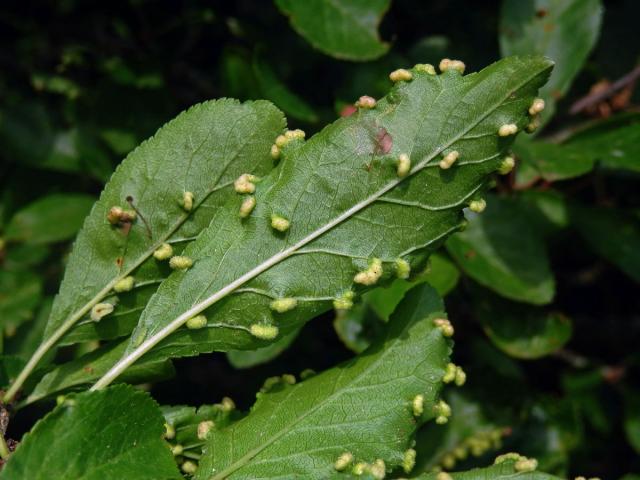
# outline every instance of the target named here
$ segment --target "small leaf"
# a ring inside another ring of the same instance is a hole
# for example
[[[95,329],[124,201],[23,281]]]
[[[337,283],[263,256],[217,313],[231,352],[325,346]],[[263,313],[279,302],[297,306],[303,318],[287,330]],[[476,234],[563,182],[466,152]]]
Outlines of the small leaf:
[[[157,405],[148,395],[129,386],[116,386],[100,392],[86,392],[69,398],[36,424],[30,433],[25,436],[0,473],[0,480],[39,480],[62,479],[104,480],[120,480],[126,478],[156,480],[182,479],[172,455],[161,438],[164,430],[163,418]]]
[[[293,0],[274,0],[281,12],[290,18],[291,25],[297,32],[316,48],[323,52],[336,58],[357,61],[369,60],[379,57],[388,51],[389,45],[380,40],[377,29],[382,17],[389,8],[390,0],[306,0],[302,2]]]
[[[216,218],[215,226],[207,229],[183,251],[193,262],[191,269],[177,271],[164,281],[143,312],[125,356],[92,388],[101,388],[144,354],[157,359],[191,355],[216,350],[254,349],[300,326],[313,317],[331,308],[336,298],[366,291],[373,283],[388,284],[396,275],[399,260],[416,272],[423,268],[429,255],[449,235],[460,227],[462,209],[497,169],[513,137],[500,137],[497,133],[508,117],[515,127],[528,121],[528,107],[553,65],[542,57],[513,57],[494,64],[477,73],[464,76],[452,69],[438,76],[415,68],[412,81],[397,83],[388,96],[377,102],[377,107],[335,122],[306,142],[296,139],[283,148],[282,159],[276,170],[256,185],[256,206],[248,219],[240,218],[241,195],[231,198]],[[397,175],[397,158],[408,151],[414,160],[408,176]],[[208,326],[197,331],[181,328],[189,319],[202,312],[208,320]],[[439,166],[444,154],[459,152],[455,167],[445,170]],[[288,304],[286,311],[272,305],[281,298]],[[465,105],[478,105],[462,114],[461,99]]]
[[[534,304],[545,304],[550,302],[554,296],[555,284],[544,243],[531,226],[526,216],[526,212],[511,200],[489,195],[487,202],[487,209],[481,214],[469,215],[469,224],[465,230],[452,236],[446,243],[449,252],[464,272],[479,283],[508,298]]]
[[[336,458],[348,451],[359,461],[373,462],[380,457],[390,469],[402,463],[403,453],[410,445],[410,437],[416,426],[412,408],[413,398],[420,394],[424,396],[425,420],[433,417],[432,408],[436,402],[450,346],[432,320],[442,316],[442,302],[430,287],[420,286],[409,292],[391,321],[387,333],[366,352],[355,359],[294,385],[278,385],[268,392],[260,394],[249,415],[225,429],[215,430],[207,443],[196,478],[201,479],[281,478],[296,472],[296,478],[325,478],[334,472]]]
[[[500,32],[500,48],[503,56],[530,54],[540,54],[548,56],[558,63],[546,86],[541,89],[541,95],[547,104],[547,108],[542,114],[545,121],[552,117],[556,102],[569,90],[574,78],[582,68],[598,37],[602,21],[603,11],[601,0],[505,0],[502,5]]]
[[[526,186],[536,180],[541,179],[552,182],[574,178],[586,174],[594,168],[595,162],[593,155],[583,149],[574,147],[570,145],[563,145],[548,143],[541,141],[524,141],[514,142],[513,150],[520,161],[517,171],[516,184]]]
[[[595,124],[589,128],[582,130],[567,140],[566,145],[581,151],[599,161],[599,165],[606,169],[617,170],[627,170],[640,173],[640,115],[621,115]]]
[[[278,107],[291,117],[306,122],[313,123],[318,121],[318,117],[313,107],[303,99],[288,88],[276,75],[271,66],[259,55],[255,55],[253,63],[253,69],[262,97],[271,101]]]
[[[619,210],[608,208],[588,208],[575,205],[571,209],[571,219],[586,242],[594,251],[611,262],[637,282],[640,282],[640,227],[636,219]]]
[[[44,244],[57,242],[70,239],[77,233],[95,200],[92,196],[78,194],[54,194],[40,198],[17,212],[12,218],[5,231],[6,240],[25,242],[31,244]]]
[[[572,332],[572,324],[570,319],[561,313],[545,309],[508,301],[484,291],[478,290],[474,296],[474,302],[475,312],[485,332],[495,346],[513,357],[523,359],[536,359],[550,354],[558,350],[570,339]]]

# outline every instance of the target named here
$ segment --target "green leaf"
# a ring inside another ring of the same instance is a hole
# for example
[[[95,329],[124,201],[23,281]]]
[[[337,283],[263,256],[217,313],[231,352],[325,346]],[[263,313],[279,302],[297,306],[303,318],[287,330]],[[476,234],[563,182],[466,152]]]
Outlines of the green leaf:
[[[382,17],[389,8],[390,0],[308,0],[303,2],[291,0],[275,0],[276,4],[283,14],[289,17],[292,27],[313,46],[324,53],[339,59],[361,61],[374,59],[386,53],[389,48],[388,44],[381,41],[377,30]]]
[[[288,115],[298,120],[306,122],[313,123],[318,121],[318,117],[313,107],[303,99],[288,88],[277,76],[269,64],[260,56],[255,55],[253,62],[253,70],[261,93],[263,97],[271,101]]]
[[[250,368],[270,361],[286,350],[297,337],[300,331],[299,329],[288,333],[270,344],[264,347],[253,350],[236,350],[227,352],[227,358],[234,368],[239,369]]]
[[[420,274],[409,281],[400,279],[394,280],[392,284],[386,288],[378,288],[364,294],[363,297],[363,302],[368,304],[379,317],[384,320],[388,320],[390,316],[402,299],[405,293],[416,285],[425,282],[434,287],[440,296],[444,296],[452,290],[456,285],[459,279],[459,271],[453,263],[444,255],[437,253],[429,257],[429,262],[427,268],[424,273]]]
[[[32,318],[35,310],[41,299],[43,283],[41,276],[29,271],[20,270],[16,271],[0,270],[0,328],[11,326],[16,327],[23,322]]]
[[[583,149],[573,147],[569,145],[561,145],[537,141],[519,141],[514,143],[513,151],[521,162],[517,168],[516,184],[525,186],[539,179],[552,182],[574,178],[590,172],[594,168],[595,160],[591,154]]]
[[[572,324],[570,319],[559,312],[508,301],[482,290],[475,293],[474,305],[476,314],[485,332],[497,348],[512,356],[521,359],[536,359],[550,354],[558,350],[570,339],[572,332]]]
[[[545,304],[550,302],[554,296],[555,284],[544,243],[531,226],[526,216],[526,211],[510,200],[490,195],[487,201],[487,209],[481,214],[470,214],[468,227],[463,231],[452,236],[446,243],[449,252],[464,272],[479,283],[508,298],[534,304]]]
[[[569,226],[569,210],[564,196],[560,192],[552,190],[527,190],[520,193],[518,197],[518,202],[523,209],[526,210],[526,215],[529,221],[537,232],[546,237]]]
[[[637,453],[640,453],[640,392],[634,390],[628,391],[625,396],[625,411],[624,428],[629,443]]]
[[[195,237],[212,219],[221,205],[229,198],[234,179],[246,171],[260,176],[271,169],[273,161],[269,152],[274,139],[284,126],[282,114],[267,101],[241,103],[234,100],[223,99],[196,105],[170,122],[130,154],[117,169],[87,218],[71,252],[63,281],[54,303],[42,345],[27,368],[32,368],[42,354],[79,320],[88,319],[92,307],[110,296],[108,303],[115,304],[119,302],[113,295],[113,287],[120,280],[132,274],[137,285],[153,283],[166,276],[168,267],[152,257],[153,252],[165,242],[175,243]],[[134,223],[113,225],[107,220],[107,214],[113,206],[136,210],[137,215]],[[193,208],[188,212],[181,206],[186,191],[193,193]]]
[[[72,238],[80,228],[84,219],[90,211],[95,199],[91,196],[79,194],[53,194],[46,197],[42,197],[20,210],[13,216],[6,229],[5,234],[6,239],[10,241],[19,241],[31,244],[44,244],[58,242]]]
[[[595,252],[611,262],[637,282],[640,282],[640,227],[636,219],[622,211],[610,208],[589,208],[578,206],[571,206],[571,218],[573,225],[575,225],[585,241]]]
[[[474,469],[464,472],[450,472],[449,474],[453,480],[511,480],[515,479],[524,480],[560,480],[559,478],[545,473],[535,471],[529,472],[518,472],[515,466],[517,462],[511,461],[504,461],[502,463],[485,468]],[[437,473],[432,473],[428,474],[424,474],[414,478],[418,480],[437,480]]]
[[[0,473],[0,480],[48,480],[53,479],[116,480],[127,478],[157,480],[182,479],[172,455],[161,438],[164,430],[162,416],[157,405],[148,395],[129,386],[116,386],[104,391],[83,393],[68,399],[37,423],[30,433],[25,436]]]
[[[501,438],[504,434],[504,424],[498,425],[488,418],[481,402],[452,390],[446,393],[446,401],[451,406],[452,414],[447,424],[436,428],[430,424],[423,426],[416,435],[416,446],[417,456],[416,465],[412,473],[429,472],[438,466],[451,471],[460,460],[469,456],[478,457],[487,453],[494,452],[502,446]]]
[[[437,76],[414,69],[412,82],[399,82],[377,107],[337,121],[305,143],[295,140],[283,150],[283,159],[275,171],[256,186],[257,205],[249,219],[239,219],[240,197],[232,199],[216,218],[215,227],[207,229],[183,252],[194,261],[191,269],[173,273],[160,287],[143,312],[125,357],[95,388],[103,384],[157,344],[163,342],[148,354],[157,358],[190,355],[216,350],[254,349],[269,343],[251,334],[252,329],[275,325],[282,335],[332,307],[334,300],[355,288],[357,295],[368,288],[353,281],[359,271],[367,270],[375,257],[382,263],[381,285],[388,284],[395,276],[397,260],[409,262],[413,271],[421,271],[429,254],[451,233],[460,227],[462,209],[502,162],[502,155],[511,142],[495,133],[506,120],[522,126],[528,121],[527,107],[553,65],[539,56],[505,59],[475,74],[462,77],[456,70]],[[412,174],[399,179],[396,172],[397,157],[406,151],[412,155]],[[179,329],[187,320],[202,311],[208,319],[208,326],[199,330]],[[445,171],[438,166],[444,152],[458,150],[461,156],[454,167]],[[283,297],[292,299],[295,308],[285,312],[272,311],[270,302]],[[271,227],[271,215],[278,215],[290,220],[290,228],[282,233]],[[391,138],[394,145],[386,156],[383,152]]]
[[[620,115],[595,124],[589,128],[583,130],[568,139],[566,145],[591,156],[598,161],[600,165],[606,169],[619,170],[627,170],[640,173],[640,115]]]
[[[294,385],[279,385],[267,392],[261,392],[249,415],[225,429],[213,431],[207,442],[196,479],[282,478],[295,472],[297,478],[325,478],[334,472],[334,463],[341,454],[349,451],[357,461],[372,462],[380,457],[389,469],[402,463],[404,451],[410,446],[410,436],[416,427],[412,406],[414,396],[424,395],[424,420],[431,418],[448,359],[450,346],[432,320],[442,317],[443,303],[430,287],[420,285],[409,293],[393,318],[385,335],[363,354],[352,360]]]
[[[603,15],[603,9],[600,0],[505,0],[502,4],[500,35],[500,45],[503,56],[530,54],[543,54],[553,59],[557,64],[549,81],[541,90],[541,95],[547,104],[547,109],[542,114],[545,121],[552,117],[555,107],[555,101],[563,97],[571,85],[574,78],[582,68],[598,37]]]
[[[32,392],[23,403],[27,405],[62,392],[70,390],[77,390],[94,382],[122,355],[126,347],[126,340],[121,340],[108,343],[69,362],[63,364],[46,373],[36,385]],[[155,380],[170,378],[176,373],[170,361],[166,360],[151,360],[140,362],[131,368],[121,377],[120,381],[135,384]]]

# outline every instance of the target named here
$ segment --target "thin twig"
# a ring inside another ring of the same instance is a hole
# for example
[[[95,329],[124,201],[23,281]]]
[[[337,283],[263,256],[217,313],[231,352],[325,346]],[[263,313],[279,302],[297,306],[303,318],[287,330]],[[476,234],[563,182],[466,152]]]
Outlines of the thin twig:
[[[595,105],[612,96],[618,91],[640,78],[640,64],[632,70],[602,91],[594,92],[587,95],[574,103],[569,110],[570,114],[574,115],[591,106]]]

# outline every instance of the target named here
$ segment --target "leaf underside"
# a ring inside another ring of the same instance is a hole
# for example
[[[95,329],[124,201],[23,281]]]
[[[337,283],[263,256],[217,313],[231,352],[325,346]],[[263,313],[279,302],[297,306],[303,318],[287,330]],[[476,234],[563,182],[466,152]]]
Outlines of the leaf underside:
[[[340,119],[306,142],[294,142],[284,149],[280,166],[256,186],[257,205],[251,216],[243,221],[237,214],[242,198],[233,198],[216,214],[214,227],[206,229],[184,252],[195,261],[191,269],[173,273],[160,287],[142,314],[126,356],[139,354],[138,345],[156,335],[154,342],[201,310],[208,318],[208,326],[200,330],[178,329],[148,354],[147,359],[194,355],[215,350],[254,349],[268,343],[249,334],[252,323],[277,325],[284,334],[332,307],[333,299],[354,288],[358,294],[367,289],[354,284],[354,274],[367,268],[371,258],[381,258],[385,272],[379,283],[386,284],[395,276],[395,261],[400,258],[410,263],[413,271],[419,271],[429,255],[447,235],[458,229],[462,219],[461,209],[480,191],[489,175],[496,170],[513,137],[499,137],[496,132],[504,123],[515,123],[522,129],[530,120],[526,111],[548,75],[553,63],[541,57],[513,57],[494,64],[480,72],[463,77],[453,70],[437,76],[415,71],[412,82],[399,82],[374,110],[362,110],[352,117]],[[403,180],[397,177],[394,165],[399,153],[408,153],[412,158],[413,173]],[[299,300],[296,309],[276,314],[269,306],[273,298],[290,297]],[[442,154],[456,149],[460,159],[450,170],[442,170],[437,166]],[[269,225],[272,213],[289,219],[292,228],[281,234]],[[392,138],[392,148],[383,154],[379,140],[381,133]]]
[[[373,462],[377,458],[382,458],[390,469],[402,463],[404,451],[408,448],[417,424],[412,411],[412,399],[419,394],[424,395],[424,421],[433,418],[432,408],[437,399],[450,352],[450,343],[433,323],[433,319],[444,317],[442,301],[431,287],[422,285],[411,290],[391,320],[388,331],[364,353],[352,360],[294,385],[279,385],[266,393],[258,393],[258,400],[247,417],[221,430],[213,430],[207,442],[196,478],[200,480],[256,478],[327,478],[334,470],[333,463],[343,452],[351,452],[357,461]]]

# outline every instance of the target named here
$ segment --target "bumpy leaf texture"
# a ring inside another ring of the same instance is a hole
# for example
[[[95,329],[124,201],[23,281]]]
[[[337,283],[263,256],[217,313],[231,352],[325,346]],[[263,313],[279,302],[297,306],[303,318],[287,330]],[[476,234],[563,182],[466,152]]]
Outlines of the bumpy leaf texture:
[[[196,476],[198,480],[273,478],[326,478],[335,471],[334,462],[345,452],[352,453],[354,462],[372,463],[381,458],[389,470],[401,465],[417,423],[412,404],[416,395],[424,395],[424,421],[432,417],[452,345],[432,320],[444,317],[442,301],[431,287],[421,285],[411,290],[392,317],[387,332],[365,352],[354,359],[294,385],[280,384],[268,391],[259,393],[258,400],[247,417],[221,430],[211,430]]]
[[[420,68],[413,68],[411,81],[398,82],[373,110],[362,109],[351,117],[340,119],[306,142],[293,140],[283,147],[281,165],[256,186],[256,206],[249,218],[240,218],[238,211],[243,198],[239,195],[216,213],[212,225],[183,251],[194,261],[190,269],[176,272],[164,281],[145,309],[123,360],[95,388],[105,385],[150,349],[148,359],[193,355],[214,350],[251,349],[266,345],[268,340],[251,334],[258,328],[276,326],[283,335],[332,307],[333,301],[351,293],[360,294],[371,286],[355,282],[356,276],[380,259],[381,273],[376,285],[388,283],[398,275],[397,261],[407,262],[415,272],[425,265],[427,257],[449,235],[463,224],[462,208],[481,191],[489,175],[498,168],[514,136],[497,136],[503,124],[516,124],[520,130],[529,123],[528,109],[550,72],[553,63],[541,56],[507,58],[467,77],[452,69],[436,76]],[[180,328],[187,320],[202,311],[209,321],[200,331]],[[402,153],[411,157],[411,169],[407,177],[398,177],[395,164]],[[460,155],[452,168],[443,169],[438,165],[442,158],[455,150]],[[271,225],[273,215],[286,219],[291,227],[282,233]],[[290,310],[272,309],[273,300],[288,298]]]

